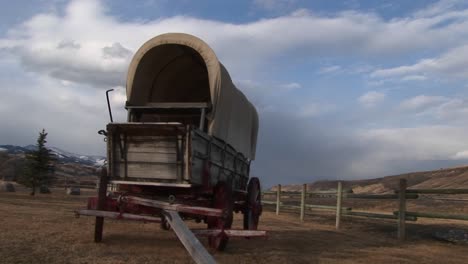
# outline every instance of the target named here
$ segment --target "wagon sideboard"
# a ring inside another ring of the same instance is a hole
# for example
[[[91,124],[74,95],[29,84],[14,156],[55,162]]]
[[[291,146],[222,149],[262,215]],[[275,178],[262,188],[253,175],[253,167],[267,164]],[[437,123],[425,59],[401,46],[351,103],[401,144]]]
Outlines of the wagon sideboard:
[[[231,184],[233,190],[245,191],[249,176],[249,160],[241,153],[236,151],[233,147],[221,140],[204,132],[193,126],[176,123],[145,123],[134,122],[130,123],[111,123],[107,125],[107,132],[108,170],[111,183],[131,183],[141,185],[158,185],[194,187],[199,186],[210,187],[221,181]]]

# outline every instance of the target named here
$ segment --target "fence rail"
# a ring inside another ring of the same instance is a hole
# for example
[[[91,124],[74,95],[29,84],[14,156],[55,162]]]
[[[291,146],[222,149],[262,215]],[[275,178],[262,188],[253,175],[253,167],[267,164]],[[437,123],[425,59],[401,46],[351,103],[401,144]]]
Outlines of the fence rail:
[[[394,194],[356,194],[349,190],[342,189],[342,183],[338,181],[337,190],[313,191],[307,191],[307,184],[302,185],[302,191],[281,191],[281,185],[277,186],[276,191],[270,191],[262,192],[263,198],[269,197],[275,200],[265,200],[261,202],[266,205],[272,205],[276,207],[276,214],[279,215],[282,209],[295,210],[299,210],[300,214],[300,221],[304,221],[306,210],[328,210],[336,212],[336,229],[339,230],[341,225],[342,216],[350,216],[383,219],[397,220],[397,230],[398,238],[402,241],[406,239],[406,221],[417,221],[418,217],[423,218],[448,219],[468,221],[468,214],[449,214],[437,212],[419,212],[407,211],[407,200],[416,200],[422,198],[421,194],[442,194],[446,195],[461,194],[468,194],[468,189],[407,189],[407,184],[406,179],[400,179],[399,188],[394,190]],[[356,211],[349,207],[342,207],[344,199],[394,200],[398,202],[398,211],[386,213],[360,211]],[[317,197],[336,197],[336,206],[311,204],[306,203],[306,198],[312,198]],[[461,199],[439,198],[444,199],[460,201],[468,201],[468,199]],[[282,200],[286,198],[291,199],[300,197],[300,201]]]

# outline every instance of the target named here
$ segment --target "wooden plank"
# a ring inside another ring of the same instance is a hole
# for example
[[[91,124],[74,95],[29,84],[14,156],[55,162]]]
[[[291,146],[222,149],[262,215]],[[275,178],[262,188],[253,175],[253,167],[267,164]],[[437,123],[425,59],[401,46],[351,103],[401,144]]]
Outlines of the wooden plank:
[[[301,202],[300,215],[300,219],[302,223],[304,221],[305,209],[305,200],[307,189],[307,184],[303,184],[303,186],[301,196]]]
[[[206,264],[217,263],[214,259],[203,246],[200,242],[185,224],[177,212],[168,210],[165,213],[165,217],[168,222],[177,236],[188,252],[192,257],[195,262],[201,264]]]
[[[306,203],[306,208],[312,209],[316,209],[331,210],[336,210],[336,206],[319,205],[307,205]],[[349,207],[348,207],[342,207],[342,211],[346,210],[348,211],[353,209]]]
[[[307,196],[323,194],[331,194],[336,195],[337,191],[335,190],[329,190],[327,191],[308,191],[306,194]],[[295,191],[282,191],[281,194],[283,196],[289,196],[287,195],[294,196],[300,196],[301,194],[301,192]],[[276,191],[266,191],[262,192],[262,195],[273,195],[277,193]],[[346,189],[347,190],[342,190],[342,193],[352,193],[352,190]]]
[[[342,182],[340,181],[338,182],[337,191],[337,196],[336,215],[336,222],[335,227],[337,231],[338,229],[339,231],[341,222],[342,206],[342,199],[343,195],[342,190]]]
[[[468,221],[468,215],[466,214],[448,214],[444,213],[428,212],[413,212],[407,211],[405,215],[417,217],[432,218],[441,219],[460,220],[464,220]]]
[[[307,193],[311,195],[322,194],[332,194],[336,195],[337,194],[337,190],[326,190],[322,191],[312,191]],[[354,192],[350,189],[342,189],[342,193],[351,193]]]
[[[97,209],[100,210],[104,210],[105,205],[106,201],[106,197],[108,181],[108,176],[107,169],[102,168],[100,172],[100,176],[99,183]],[[96,217],[95,222],[95,231],[94,240],[97,244],[98,243],[102,241],[102,237],[104,224],[104,218],[102,217]]]
[[[405,224],[406,216],[406,193],[407,183],[406,179],[400,179],[399,186],[399,202],[398,223],[398,239],[403,242],[406,238],[406,222]]]
[[[177,172],[178,164],[153,164],[137,163],[127,162],[128,175],[128,179],[135,178],[162,179],[167,180],[177,180]],[[124,177],[123,173],[125,168],[125,164],[116,162],[116,165],[120,163],[120,170],[116,172],[115,177]]]
[[[132,105],[126,104],[125,108],[130,109],[195,109],[208,108],[210,107],[210,103],[204,102],[190,102],[186,103],[174,102],[150,102],[143,105]]]
[[[399,195],[397,194],[345,194],[344,198],[357,199],[396,199],[394,200],[399,199]],[[419,197],[419,195],[415,193],[410,193],[412,194],[406,193],[406,199],[418,199]]]
[[[342,215],[351,216],[366,217],[371,218],[390,219],[394,219],[392,220],[398,219],[397,215],[395,214],[385,214],[368,212],[352,211],[344,211]],[[406,220],[409,221],[415,221],[418,219],[415,217],[406,215]]]
[[[281,186],[279,183],[277,187],[276,202],[276,215],[279,215],[280,210],[280,206],[281,200],[280,202],[281,192]]]
[[[335,211],[336,210],[336,206],[318,205],[305,204],[305,207],[310,210],[312,209],[327,210],[331,210]],[[300,209],[300,206],[296,205],[289,205],[285,204],[282,202],[280,202],[280,206],[284,208],[296,209]],[[263,199],[262,204],[267,205],[277,205],[277,202],[275,201],[264,201]],[[342,207],[342,210],[352,210],[352,208],[348,207]]]
[[[218,229],[193,229],[191,230],[195,235],[200,236],[216,236],[224,232],[227,236],[232,237],[265,237],[266,235],[266,231],[254,230],[236,230],[228,229],[224,230]]]
[[[135,185],[154,186],[166,187],[185,188],[190,188],[194,186],[192,184],[174,183],[151,182],[141,181],[126,181],[112,180],[114,181],[110,181],[110,183],[115,184]]]
[[[179,212],[199,215],[219,217],[223,215],[223,210],[214,208],[204,207],[190,206],[182,204],[173,204],[166,202],[138,197],[132,196],[126,196],[128,203],[132,203],[161,209],[175,211]]]
[[[154,222],[158,223],[161,222],[161,219],[156,217],[139,215],[124,213],[106,211],[96,210],[78,210],[76,213],[79,215],[94,216],[115,219],[131,220],[138,221]]]
[[[405,191],[408,193],[427,194],[468,194],[468,189],[409,189]],[[397,191],[396,191],[397,193],[399,192]]]

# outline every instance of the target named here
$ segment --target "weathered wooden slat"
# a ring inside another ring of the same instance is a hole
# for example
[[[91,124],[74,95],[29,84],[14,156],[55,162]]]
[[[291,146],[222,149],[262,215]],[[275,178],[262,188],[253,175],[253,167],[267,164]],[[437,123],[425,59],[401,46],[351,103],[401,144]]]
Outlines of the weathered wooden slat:
[[[305,211],[306,200],[307,184],[303,184],[301,199],[300,217],[300,220],[303,221],[304,221]]]
[[[348,211],[343,213],[344,215],[351,216],[365,217],[372,218],[391,219],[392,219],[394,220],[399,218],[396,215],[388,214],[375,213],[369,212],[352,211]],[[406,218],[407,221],[416,221],[417,219],[416,217],[407,215]]]
[[[311,196],[312,195],[327,194],[336,195],[337,191],[335,190],[329,190],[327,191],[309,191],[305,194]],[[301,192],[291,191],[282,191],[281,194],[283,196],[288,196],[288,195],[292,196],[297,195],[297,196],[301,196]],[[262,195],[275,195],[278,193],[275,191],[266,191],[262,192]],[[345,194],[348,193],[352,193],[352,190],[346,189],[341,191]]]
[[[114,181],[110,181],[110,183],[115,184],[135,185],[157,186],[166,187],[188,188],[190,188],[194,186],[192,184],[176,183],[153,182],[145,181],[126,181],[112,180]]]
[[[318,205],[305,204],[305,207],[309,209],[315,209],[332,210],[336,210],[336,206]],[[285,208],[296,209],[300,209],[300,206],[298,205],[291,205],[285,204],[282,202],[280,202],[280,207]],[[276,205],[277,203],[273,201],[264,201],[263,199],[262,204],[267,205]],[[352,210],[352,208],[348,207],[343,207],[342,210]]]
[[[139,215],[124,213],[106,211],[96,210],[79,210],[75,212],[79,215],[94,216],[115,219],[131,220],[136,221],[157,222],[157,223],[161,222],[161,219],[156,217]]]
[[[406,192],[407,193],[426,194],[468,194],[468,189],[407,189]],[[394,192],[398,193],[398,190]]]
[[[224,230],[218,229],[194,229],[190,230],[196,235],[199,236],[216,236],[222,233],[223,231],[227,236],[234,237],[265,237],[266,235],[266,231],[254,230],[236,230],[228,229]]]
[[[398,195],[399,197],[398,203],[399,203],[398,224],[397,226],[398,238],[400,241],[404,241],[406,238],[406,200],[407,180],[405,179],[400,179],[399,184],[399,191]]]
[[[127,201],[130,203],[138,204],[157,208],[165,210],[170,210],[185,213],[197,214],[207,216],[212,216],[219,217],[223,215],[223,210],[214,208],[191,206],[180,204],[173,204],[166,202],[148,199],[132,196],[126,196]]]
[[[432,212],[416,212],[406,211],[406,215],[409,216],[421,217],[428,218],[444,219],[457,220],[468,220],[468,215],[466,214],[451,214]],[[398,214],[398,212],[393,212],[396,214]]]
[[[190,230],[185,224],[177,212],[168,210],[169,211],[165,211],[165,217],[168,222],[171,226],[173,231],[175,232],[177,236],[188,252],[192,257],[195,262],[201,264],[206,264],[217,263],[214,259]]]
[[[128,179],[135,178],[162,179],[167,180],[177,180],[177,168],[178,168],[177,164],[149,164],[137,163],[127,162],[128,174]],[[117,177],[122,177],[123,179],[123,174],[125,167],[123,163],[120,163],[120,170],[114,175]]]
[[[190,109],[209,108],[210,104],[206,102],[189,102],[185,103],[175,102],[151,102],[143,105],[131,105],[127,104],[125,107],[128,109]]]
[[[341,225],[342,205],[342,200],[343,196],[342,187],[342,183],[340,180],[338,183],[337,189],[337,193],[336,214],[336,224],[335,226],[336,230],[339,230]]]
[[[384,199],[395,199],[395,200],[399,198],[398,194],[345,194],[344,198],[357,199],[377,199],[375,200]],[[419,195],[415,193],[410,193],[412,194],[407,193],[406,195],[406,199],[418,199],[419,197]]]

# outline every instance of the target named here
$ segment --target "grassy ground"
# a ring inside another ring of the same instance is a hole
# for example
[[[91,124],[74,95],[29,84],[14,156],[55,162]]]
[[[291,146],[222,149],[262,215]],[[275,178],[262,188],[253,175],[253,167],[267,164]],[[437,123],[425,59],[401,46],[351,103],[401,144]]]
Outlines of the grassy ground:
[[[86,195],[78,196],[66,196],[64,190],[53,190],[53,194],[31,197],[25,190],[14,193],[0,192],[0,263],[193,263],[173,233],[161,230],[157,224],[105,220],[104,242],[98,244],[93,243],[94,218],[88,217],[75,218],[72,211],[86,205]],[[396,225],[394,221],[369,220],[361,218],[344,218],[343,229],[338,232],[334,230],[334,217],[330,215],[309,215],[304,223],[300,223],[296,214],[284,214],[277,216],[267,210],[262,217],[260,228],[269,231],[268,239],[254,239],[248,240],[239,238],[231,239],[225,252],[214,254],[215,259],[221,263],[390,263],[467,263],[468,255],[467,246],[451,244],[435,240],[430,235],[433,230],[462,225],[460,221],[428,221],[422,220],[409,225],[409,240],[401,245],[396,239]],[[235,226],[240,227],[241,215],[236,215]],[[195,228],[203,225],[189,224]]]

